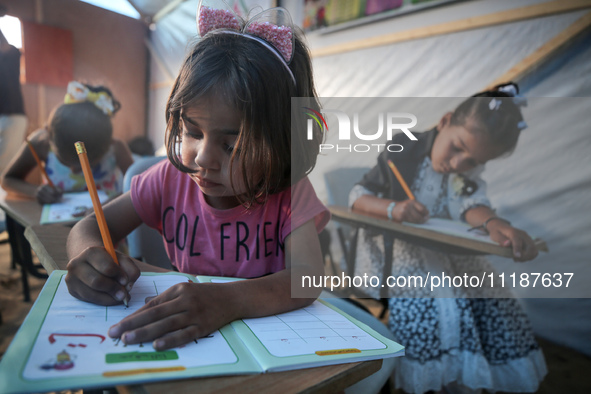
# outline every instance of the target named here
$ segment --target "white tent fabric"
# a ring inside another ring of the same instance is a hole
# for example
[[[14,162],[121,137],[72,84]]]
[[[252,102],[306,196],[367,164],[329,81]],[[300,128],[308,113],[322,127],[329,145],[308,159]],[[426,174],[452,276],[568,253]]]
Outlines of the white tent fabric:
[[[575,272],[585,284],[591,279],[591,245],[590,241],[591,224],[591,157],[588,153],[591,148],[591,137],[588,121],[591,104],[591,46],[589,36],[576,53],[570,54],[561,67],[551,70],[551,74],[527,91],[529,97],[568,97],[563,99],[542,100],[536,114],[530,114],[530,130],[524,133],[518,145],[525,148],[505,160],[491,164],[487,170],[492,200],[507,208],[498,213],[512,217],[525,208],[530,217],[520,217],[519,223],[525,228],[544,228],[542,237],[549,243],[550,253],[544,254],[534,261],[540,272],[559,270]],[[525,298],[523,303],[537,334],[555,342],[569,346],[591,356],[591,299],[588,292],[585,298],[572,299],[566,298],[555,299],[535,298],[544,296],[542,288],[526,289],[519,294]],[[512,177],[503,176],[509,169],[536,167],[534,179],[527,180],[520,176],[519,171],[512,171]],[[516,266],[497,258],[497,268],[507,271],[515,270]],[[569,297],[567,289],[563,288],[560,297]],[[531,188],[519,187],[520,184],[534,186]]]
[[[468,96],[480,90],[497,77],[501,76],[517,61],[523,58],[578,19],[585,12],[577,12],[554,17],[524,21],[439,36],[318,58],[313,61],[319,94],[325,97],[445,97]],[[368,59],[371,59],[371,67],[368,67]]]
[[[153,17],[170,4],[172,0],[127,0],[142,14],[151,17]]]
[[[179,69],[185,54],[189,38],[195,37],[197,33],[196,20],[196,12],[198,1],[187,1],[182,3],[169,14],[165,16],[157,23],[156,28],[151,34],[151,40],[155,49],[171,74],[174,77]]]
[[[493,259],[497,269],[506,272],[532,272],[531,264],[535,264],[539,272],[575,272],[578,281],[591,281],[589,234],[591,230],[591,157],[588,153],[591,147],[591,138],[584,117],[591,109],[591,45],[580,44],[575,52],[558,53],[562,60],[524,88],[532,105],[524,112],[530,127],[524,132],[513,156],[488,163],[484,176],[489,184],[489,195],[500,215],[510,218],[516,226],[531,230],[547,241],[551,252],[539,256],[534,262],[520,265],[503,259]],[[427,38],[317,58],[313,60],[318,93],[323,97],[369,97],[378,100],[382,97],[452,97],[467,96],[479,91],[589,11],[583,10]],[[158,146],[162,143],[165,129],[164,106],[171,86],[170,78],[175,76],[183,58],[188,40],[196,34],[195,13],[198,0],[188,0],[158,21],[151,35],[151,43],[160,60],[151,62],[151,89],[149,115],[149,136]],[[591,298],[560,298],[571,296],[567,289],[558,289],[549,300],[543,288],[517,288],[537,334],[591,356]],[[328,34],[312,33],[308,38],[312,50],[336,43],[455,20],[544,2],[545,0],[487,0],[454,3],[427,11]],[[343,163],[321,159],[311,178],[319,196],[327,201],[323,175]],[[357,163],[347,163],[348,167],[373,165],[373,157],[365,157]],[[535,97],[561,97],[565,99],[539,99]]]
[[[148,108],[148,130],[147,135],[153,142],[155,147],[162,146],[164,142],[165,120],[165,106],[173,81],[177,74],[185,55],[188,42],[196,37],[197,32],[196,21],[196,11],[199,0],[191,0],[182,3],[168,14],[163,17],[155,24],[156,28],[150,35],[151,54],[150,61],[150,92]]]

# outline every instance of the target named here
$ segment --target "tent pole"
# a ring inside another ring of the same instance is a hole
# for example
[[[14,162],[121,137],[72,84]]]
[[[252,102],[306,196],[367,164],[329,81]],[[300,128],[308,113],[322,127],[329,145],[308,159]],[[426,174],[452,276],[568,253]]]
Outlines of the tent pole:
[[[567,28],[548,41],[532,53],[523,59],[503,75],[490,84],[485,90],[491,89],[495,86],[510,81],[518,81],[522,79],[551,57],[554,53],[563,48],[569,43],[591,26],[591,12],[587,12]]]

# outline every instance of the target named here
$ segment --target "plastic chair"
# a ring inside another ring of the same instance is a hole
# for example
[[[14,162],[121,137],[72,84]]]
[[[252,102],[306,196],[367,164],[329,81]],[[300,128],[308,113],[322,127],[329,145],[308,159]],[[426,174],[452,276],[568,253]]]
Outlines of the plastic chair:
[[[127,236],[129,255],[134,258],[140,259],[149,264],[168,269],[172,269],[171,263],[164,246],[162,237],[158,231],[149,227],[145,224],[143,224]],[[136,160],[127,170],[123,181],[123,192],[129,191],[132,177],[143,172],[153,165],[166,158],[165,156],[150,156],[148,157],[142,157]]]
[[[395,340],[392,333],[382,322],[377,319],[368,311],[348,299],[336,298],[325,291],[319,297],[331,304],[358,320],[367,325],[388,339]],[[382,389],[392,374],[395,367],[395,358],[384,358],[381,369],[364,379],[349,387],[344,390],[345,394],[363,394],[380,393]]]
[[[351,190],[363,177],[372,168],[366,167],[350,167],[346,168],[340,168],[327,172],[324,177],[327,189],[328,201],[329,205],[345,206],[349,206],[349,194]],[[346,266],[346,274],[351,277],[355,274],[355,270],[356,248],[357,244],[359,227],[355,227],[341,223],[336,223],[336,230]],[[388,308],[388,299],[383,297],[380,301],[382,308],[379,318],[383,318]]]
[[[328,172],[324,175],[327,193],[328,204],[347,207],[350,192],[357,182],[361,180],[364,174],[371,169],[367,167],[350,167],[348,168],[339,168]],[[347,268],[347,275],[353,276],[354,272],[355,246],[357,229],[349,225],[341,223],[336,223],[336,230],[342,252]]]

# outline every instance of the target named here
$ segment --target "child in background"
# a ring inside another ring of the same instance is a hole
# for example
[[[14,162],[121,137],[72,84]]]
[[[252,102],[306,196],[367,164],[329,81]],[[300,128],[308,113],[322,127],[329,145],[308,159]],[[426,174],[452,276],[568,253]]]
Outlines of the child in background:
[[[25,112],[24,104],[20,81],[20,67],[21,53],[19,49],[10,44],[0,28],[0,138],[0,169],[5,168],[12,158],[17,149],[22,142],[26,132],[27,124],[27,119]],[[0,17],[4,16],[6,12],[6,7],[0,3]]]
[[[307,140],[304,127],[291,140],[291,97],[309,97],[312,106],[318,110],[309,54],[299,35],[289,26],[257,23],[259,17],[289,17],[283,9],[275,8],[261,13],[244,28],[244,22],[230,11],[201,6],[199,11],[198,25],[201,38],[190,50],[175,82],[166,107],[167,128],[165,141],[168,158],[132,179],[131,190],[105,206],[104,212],[113,241],[119,241],[144,222],[162,234],[173,267],[184,273],[257,279],[220,284],[182,283],[151,299],[146,305],[111,328],[108,334],[128,344],[151,342],[156,351],[176,347],[212,332],[235,319],[271,315],[309,305],[314,299],[291,297],[291,275],[322,275],[324,271],[318,235],[329,219],[328,211],[317,198],[307,175],[315,165],[322,133],[315,128],[313,140]],[[69,264],[66,280],[70,293],[79,299],[103,305],[119,304],[125,299],[141,271],[159,270],[120,253],[118,266],[104,249],[95,216],[88,216],[72,229],[68,241]],[[292,166],[292,155],[298,158]]]
[[[454,112],[446,113],[432,131],[414,134],[419,140],[408,145],[402,133],[393,138],[392,143],[404,143],[405,149],[400,153],[382,152],[377,164],[350,193],[350,205],[354,211],[379,216],[399,222],[424,223],[430,216],[464,221],[487,232],[493,240],[504,246],[512,248],[515,261],[526,261],[537,257],[537,249],[528,234],[512,226],[508,220],[498,217],[486,197],[486,185],[479,176],[486,162],[514,150],[520,133],[526,126],[519,107],[524,99],[517,96],[517,85],[510,83],[467,99]],[[394,373],[396,387],[411,393],[421,393],[431,390],[449,392],[471,392],[480,389],[515,392],[534,392],[545,374],[546,368],[542,353],[535,340],[527,318],[517,301],[498,282],[485,291],[486,298],[474,298],[467,288],[438,289],[437,294],[431,294],[428,288],[389,288],[389,326],[398,342],[405,346],[406,357],[397,358]],[[445,273],[450,276],[495,271],[484,257],[446,254],[397,239],[394,243],[391,273],[396,276],[423,276]],[[382,276],[384,264],[384,245],[382,236],[362,231],[357,249],[356,274]],[[407,199],[406,194],[389,167],[388,160],[395,162],[404,179],[411,188],[416,200]]]
[[[152,143],[149,138],[143,136],[139,136],[134,138],[128,142],[128,146],[134,158],[138,158],[148,156],[154,156],[155,150]]]
[[[5,169],[23,140],[26,133],[27,125],[27,119],[25,112],[24,104],[20,81],[20,65],[21,53],[19,49],[10,44],[0,28],[0,173]],[[4,232],[6,227],[4,210],[0,210],[0,233]],[[6,15],[7,9],[5,5],[0,4],[0,18]],[[6,193],[1,187],[0,190],[0,198],[4,198]]]
[[[79,159],[74,146],[76,141],[84,141],[87,148],[89,159],[96,182],[97,188],[104,191],[111,196],[122,193],[122,176],[134,160],[126,144],[114,138],[111,118],[120,108],[120,104],[113,96],[109,89],[101,86],[91,86],[74,81],[69,83],[63,104],[56,108],[50,116],[47,126],[33,133],[29,141],[39,158],[45,165],[45,169],[55,188],[48,184],[46,180],[40,185],[27,182],[25,178],[38,165],[26,142],[22,145],[16,156],[3,174],[2,186],[5,190],[36,199],[42,205],[59,201],[63,193],[87,190]]]

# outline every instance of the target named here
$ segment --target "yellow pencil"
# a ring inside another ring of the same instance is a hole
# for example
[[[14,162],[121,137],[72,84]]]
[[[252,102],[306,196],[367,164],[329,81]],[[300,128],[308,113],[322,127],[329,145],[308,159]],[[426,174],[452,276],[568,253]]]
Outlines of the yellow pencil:
[[[394,164],[391,160],[388,160],[388,164],[407,195],[410,200],[415,200],[415,198],[410,189],[406,183],[398,170]]]
[[[117,257],[108,228],[100,200],[99,200],[96,187],[87,155],[87,152],[84,143],[79,141],[75,143],[75,147],[78,154],[81,165],[86,182],[88,190],[92,200],[93,206],[104,245],[110,255],[117,265],[119,263]],[[125,298],[124,303],[127,307],[127,301]]]
[[[45,167],[41,161],[35,150],[33,146],[27,138],[26,142],[42,174],[46,180],[49,185],[53,188],[55,188],[55,186],[49,177],[45,169]]]

